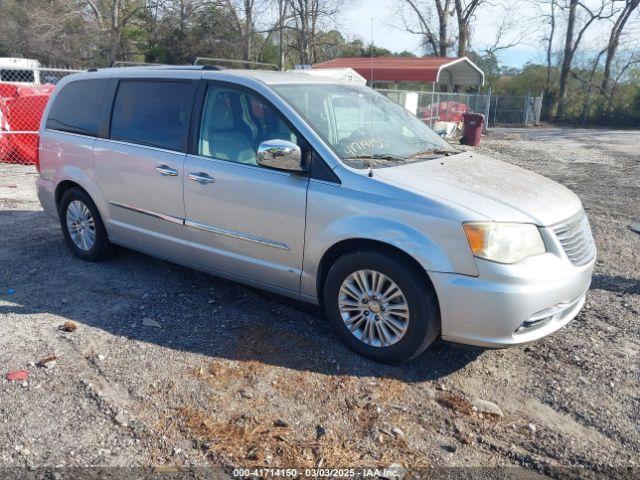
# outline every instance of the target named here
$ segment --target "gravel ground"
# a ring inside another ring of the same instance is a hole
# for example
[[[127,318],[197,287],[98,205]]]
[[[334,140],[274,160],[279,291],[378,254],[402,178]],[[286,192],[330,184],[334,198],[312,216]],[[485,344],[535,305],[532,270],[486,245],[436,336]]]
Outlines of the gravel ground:
[[[597,267],[584,311],[563,330],[531,345],[501,351],[458,346],[439,341],[412,363],[394,367],[377,365],[347,351],[333,335],[323,317],[312,308],[124,249],[112,260],[98,264],[83,263],[69,254],[58,225],[43,213],[35,196],[33,167],[0,166],[0,467],[137,466],[222,466],[228,473],[233,466],[348,467],[521,466],[528,476],[621,476],[623,467],[640,467],[639,315],[640,309],[639,236],[627,228],[640,217],[640,145],[637,132],[547,128],[526,130],[495,130],[483,139],[482,152],[551,177],[578,193],[589,215],[599,251]],[[7,372],[25,369],[30,373],[25,381],[6,381]],[[70,321],[78,328],[69,332],[60,327]]]

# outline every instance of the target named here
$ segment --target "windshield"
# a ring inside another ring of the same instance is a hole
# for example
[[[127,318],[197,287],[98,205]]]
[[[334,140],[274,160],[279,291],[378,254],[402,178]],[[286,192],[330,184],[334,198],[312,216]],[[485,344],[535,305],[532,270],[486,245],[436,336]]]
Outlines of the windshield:
[[[273,86],[274,90],[297,110],[324,140],[329,143],[346,164],[358,168],[381,167],[438,157],[457,151],[421,121],[401,106],[384,96],[367,87],[336,84],[284,84]]]

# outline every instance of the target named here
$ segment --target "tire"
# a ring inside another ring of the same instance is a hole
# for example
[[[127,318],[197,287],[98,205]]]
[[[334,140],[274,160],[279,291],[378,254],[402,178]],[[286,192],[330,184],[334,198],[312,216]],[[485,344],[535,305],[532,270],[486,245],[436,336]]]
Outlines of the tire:
[[[439,308],[435,292],[425,273],[403,258],[381,251],[369,250],[344,254],[330,267],[323,288],[323,305],[329,321],[341,340],[352,350],[375,361],[392,364],[408,361],[422,353],[437,337],[440,331],[440,319]],[[402,296],[397,296],[394,291],[386,296],[392,301],[385,300],[383,295],[374,295],[364,304],[364,300],[356,301],[356,296],[362,298],[366,295],[354,295],[354,289],[361,292],[356,279],[357,272],[366,276],[368,287],[376,281],[380,283],[379,292],[386,293],[392,289],[391,281],[398,287]],[[365,329],[366,319],[376,318],[373,328]],[[350,286],[342,289],[345,280]],[[354,334],[347,326],[347,322],[354,330]],[[404,316],[408,316],[408,321],[404,322]]]
[[[115,254],[115,246],[109,242],[107,233],[100,215],[93,201],[85,191],[79,188],[71,188],[64,193],[61,199],[59,207],[59,215],[62,231],[68,246],[75,256],[81,259],[94,262],[106,259]],[[84,224],[78,231],[72,232],[74,220],[79,221]],[[81,241],[84,236],[85,242]]]

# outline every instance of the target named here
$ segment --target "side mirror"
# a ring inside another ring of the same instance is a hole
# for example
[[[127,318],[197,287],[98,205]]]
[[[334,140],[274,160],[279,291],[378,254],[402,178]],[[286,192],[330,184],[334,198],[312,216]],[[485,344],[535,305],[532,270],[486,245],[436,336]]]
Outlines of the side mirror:
[[[307,168],[302,163],[302,154],[299,146],[289,141],[277,139],[263,141],[258,147],[257,154],[257,164],[264,167],[269,168],[287,171],[298,172],[306,172]]]

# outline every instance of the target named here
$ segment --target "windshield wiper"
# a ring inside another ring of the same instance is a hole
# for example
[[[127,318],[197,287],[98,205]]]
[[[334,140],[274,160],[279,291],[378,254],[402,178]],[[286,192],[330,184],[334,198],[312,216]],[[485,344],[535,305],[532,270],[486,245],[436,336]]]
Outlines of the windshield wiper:
[[[460,153],[461,153],[461,151],[455,150],[446,150],[434,148],[434,149],[425,150],[425,151],[418,152],[406,158],[409,159],[416,158],[422,156],[422,155],[431,154],[447,156],[454,155]]]
[[[348,157],[344,157],[343,160],[358,159],[366,160],[366,164],[369,171],[368,176],[373,178],[373,169],[374,171],[373,162],[375,160],[385,160],[389,161],[396,162],[408,163],[404,157],[396,155],[390,154],[362,154]]]
[[[406,163],[406,158],[401,156],[390,154],[361,154],[363,155],[358,155],[346,157],[343,157],[344,160],[357,159],[387,160],[394,161],[400,161]]]

